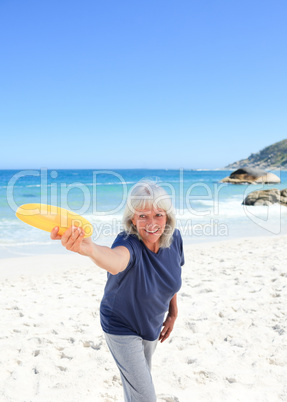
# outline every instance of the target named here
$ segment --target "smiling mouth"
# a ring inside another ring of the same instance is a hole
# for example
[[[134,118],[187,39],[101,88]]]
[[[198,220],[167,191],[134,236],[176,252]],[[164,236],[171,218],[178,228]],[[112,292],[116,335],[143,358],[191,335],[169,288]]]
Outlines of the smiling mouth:
[[[150,234],[154,234],[158,232],[159,230],[159,228],[153,231],[150,231],[146,229],[145,230],[146,232]]]

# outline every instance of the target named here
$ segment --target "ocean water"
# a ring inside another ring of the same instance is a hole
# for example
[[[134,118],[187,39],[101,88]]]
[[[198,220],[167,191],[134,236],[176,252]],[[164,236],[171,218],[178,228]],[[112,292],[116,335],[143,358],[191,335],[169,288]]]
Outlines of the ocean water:
[[[93,240],[99,244],[110,245],[121,228],[121,219],[127,195],[133,186],[144,177],[159,181],[171,196],[177,214],[177,226],[181,231],[185,243],[225,240],[236,237],[244,237],[287,234],[287,208],[277,205],[266,207],[243,207],[242,202],[248,193],[259,189],[278,188],[287,188],[287,171],[274,171],[281,179],[281,183],[274,185],[236,185],[220,183],[220,180],[229,175],[231,171],[185,170],[159,170],[137,169],[115,170],[58,170],[37,169],[33,170],[0,170],[0,257],[31,255],[37,253],[66,252],[58,242],[51,240],[48,233],[32,227],[18,220],[15,215],[17,207],[26,203],[42,203],[56,205],[69,209],[82,215],[92,223],[94,228]]]

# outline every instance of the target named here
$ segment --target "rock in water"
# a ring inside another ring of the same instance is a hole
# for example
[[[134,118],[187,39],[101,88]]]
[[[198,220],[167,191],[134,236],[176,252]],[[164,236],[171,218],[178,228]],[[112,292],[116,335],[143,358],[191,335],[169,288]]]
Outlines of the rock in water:
[[[280,178],[273,173],[267,172],[261,169],[251,168],[245,167],[247,168],[241,168],[233,172],[227,177],[220,181],[224,183],[243,184],[247,184],[269,183],[280,183]]]
[[[280,201],[281,205],[283,205],[287,206],[287,189],[283,189],[282,191],[281,189],[280,196]]]
[[[253,206],[262,205],[267,205],[265,206],[271,205],[277,203],[287,206],[287,189],[284,189],[280,191],[279,189],[272,189],[268,190],[260,190],[252,192],[245,198],[242,204],[245,205],[255,205]]]

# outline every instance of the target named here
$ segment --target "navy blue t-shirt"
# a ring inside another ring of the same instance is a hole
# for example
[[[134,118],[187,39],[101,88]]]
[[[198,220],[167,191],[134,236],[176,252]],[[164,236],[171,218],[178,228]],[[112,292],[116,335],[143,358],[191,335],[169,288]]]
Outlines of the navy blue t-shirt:
[[[171,246],[168,248],[160,248],[157,254],[148,249],[142,241],[140,241],[136,235],[129,235],[125,232],[121,232],[114,241],[112,248],[120,246],[125,246],[130,251],[130,260],[126,269],[116,275],[108,273],[108,277],[100,309],[101,323],[104,332],[117,335],[137,335],[146,340],[152,341],[158,339],[163,323],[165,314],[168,310],[170,301],[175,294],[181,288],[181,267],[184,263],[184,258],[182,240],[180,233],[177,229],[174,232]]]

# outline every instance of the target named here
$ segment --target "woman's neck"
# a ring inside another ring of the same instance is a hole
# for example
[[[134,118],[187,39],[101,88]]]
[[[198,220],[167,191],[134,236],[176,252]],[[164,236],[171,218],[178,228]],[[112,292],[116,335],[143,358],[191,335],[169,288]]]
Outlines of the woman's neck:
[[[154,253],[158,253],[160,247],[159,245],[159,241],[158,241],[155,243],[144,242],[145,246],[151,251]]]

